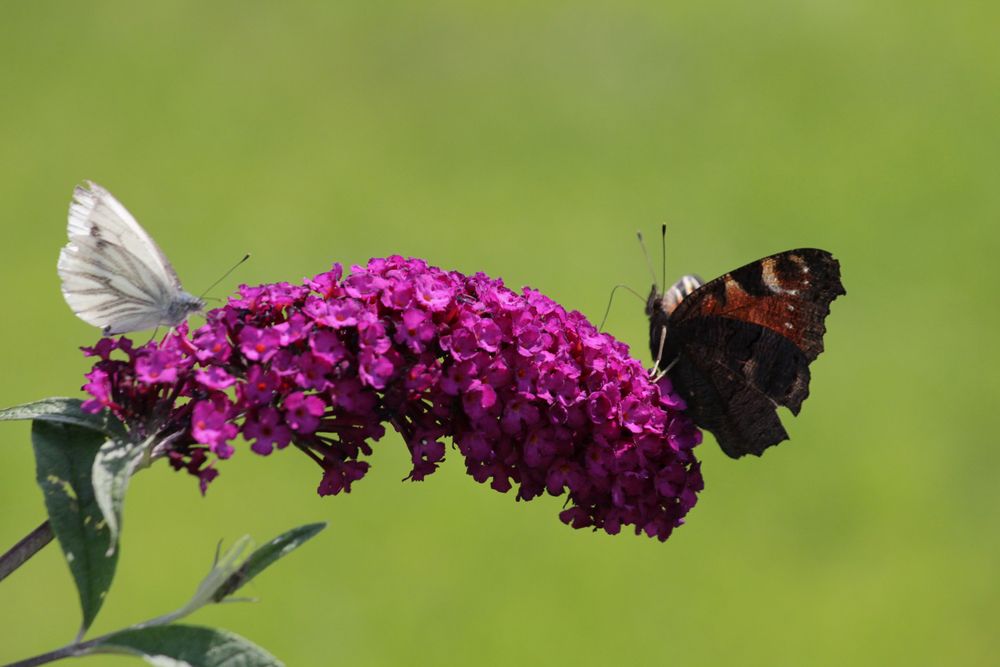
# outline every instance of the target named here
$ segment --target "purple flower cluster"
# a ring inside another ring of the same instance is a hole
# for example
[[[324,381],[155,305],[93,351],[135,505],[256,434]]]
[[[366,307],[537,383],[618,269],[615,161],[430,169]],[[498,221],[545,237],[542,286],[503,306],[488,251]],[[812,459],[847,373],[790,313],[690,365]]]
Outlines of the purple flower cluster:
[[[517,293],[485,275],[445,272],[420,260],[395,257],[373,260],[343,278],[340,265],[299,285],[282,283],[240,288],[240,296],[206,315],[206,324],[191,333],[184,324],[161,340],[136,348],[128,338],[104,339],[84,352],[99,359],[87,377],[88,410],[110,409],[138,440],[153,435],[170,444],[165,453],[174,465],[200,477],[202,489],[216,476],[215,461],[233,456],[232,441],[241,435],[260,456],[293,444],[322,466],[321,496],[346,492],[370,467],[364,460],[389,423],[404,437],[412,460],[411,480],[422,480],[443,462],[448,437],[464,458],[469,475],[503,493],[516,486],[518,500],[568,492],[567,506],[559,515],[566,524],[617,533],[624,524],[664,541],[694,504],[703,483],[692,448],[702,440],[666,379],[655,385],[625,345],[599,332],[578,312],[569,312],[533,289]]]

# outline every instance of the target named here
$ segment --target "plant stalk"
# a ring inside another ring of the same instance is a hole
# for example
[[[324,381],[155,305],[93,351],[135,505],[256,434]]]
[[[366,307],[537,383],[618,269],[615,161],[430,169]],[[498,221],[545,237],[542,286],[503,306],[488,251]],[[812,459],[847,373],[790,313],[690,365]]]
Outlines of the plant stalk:
[[[54,535],[49,521],[46,520],[0,557],[0,582],[17,569],[53,540]]]

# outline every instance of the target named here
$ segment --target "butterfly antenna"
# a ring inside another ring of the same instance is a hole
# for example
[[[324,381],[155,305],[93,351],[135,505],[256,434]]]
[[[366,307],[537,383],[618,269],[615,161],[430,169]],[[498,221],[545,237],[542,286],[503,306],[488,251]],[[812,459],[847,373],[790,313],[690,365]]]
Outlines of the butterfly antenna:
[[[248,253],[227,271],[201,294],[198,298],[203,298],[210,291],[219,284],[234,271],[251,257],[250,253]]]
[[[629,286],[622,284],[618,284],[612,288],[604,315],[598,328],[598,331],[602,331],[608,317],[615,293],[619,289],[624,289],[633,294],[641,300],[645,299],[637,292]]]
[[[661,225],[661,251],[662,273],[663,284],[665,290],[666,280],[666,274],[665,269],[666,265],[665,256],[665,250],[666,246],[665,243],[666,227],[665,223]]]
[[[644,256],[645,260],[650,271],[654,286],[658,287],[656,292],[660,292],[659,288],[651,261],[641,231],[637,231],[637,237]]]

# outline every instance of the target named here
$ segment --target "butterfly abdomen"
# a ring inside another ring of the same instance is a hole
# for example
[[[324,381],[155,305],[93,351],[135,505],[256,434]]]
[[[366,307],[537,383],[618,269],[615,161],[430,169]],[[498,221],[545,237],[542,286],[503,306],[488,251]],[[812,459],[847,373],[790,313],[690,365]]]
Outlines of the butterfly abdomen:
[[[667,290],[663,295],[661,300],[663,309],[668,315],[672,313],[682,300],[702,286],[703,282],[697,275],[684,275]]]

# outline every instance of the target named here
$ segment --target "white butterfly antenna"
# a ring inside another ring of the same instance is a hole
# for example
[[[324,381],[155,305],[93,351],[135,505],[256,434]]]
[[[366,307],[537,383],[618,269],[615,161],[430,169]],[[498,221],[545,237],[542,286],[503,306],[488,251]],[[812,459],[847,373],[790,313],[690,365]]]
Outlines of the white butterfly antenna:
[[[646,299],[629,286],[624,284],[617,284],[612,288],[604,315],[598,328],[598,332],[604,329],[603,328],[609,315],[611,306],[616,292],[619,289],[623,289],[634,295],[642,301]]]
[[[199,297],[199,299],[203,299],[207,293],[219,284],[234,271],[251,257],[251,253],[246,253],[241,259],[228,270],[218,279],[209,286]]]

